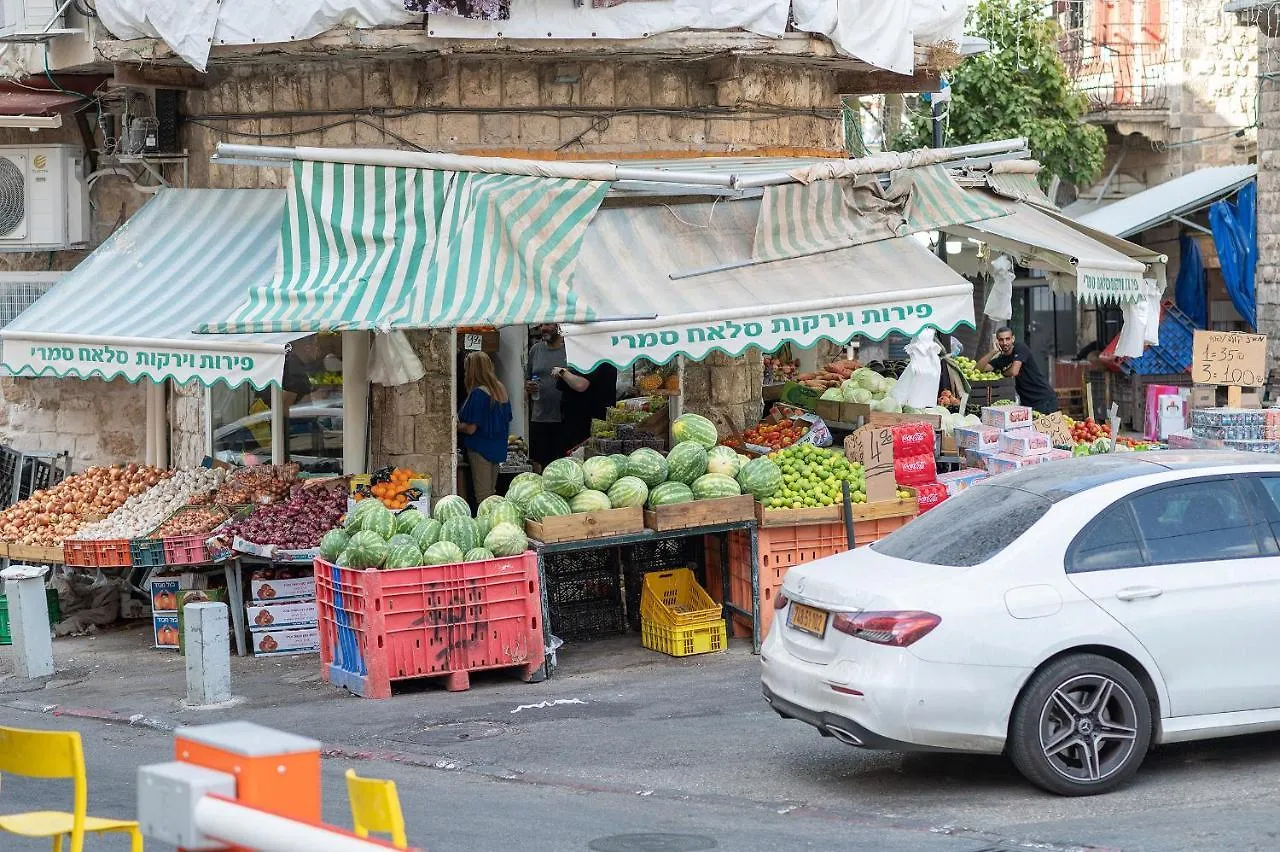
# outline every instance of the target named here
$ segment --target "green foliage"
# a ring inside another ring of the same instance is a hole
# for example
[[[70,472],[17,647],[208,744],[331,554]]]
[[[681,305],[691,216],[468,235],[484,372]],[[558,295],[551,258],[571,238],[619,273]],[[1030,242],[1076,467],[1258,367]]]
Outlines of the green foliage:
[[[1085,97],[1074,90],[1058,50],[1059,26],[1046,14],[1043,0],[981,0],[969,10],[966,32],[987,40],[992,47],[987,53],[966,59],[953,74],[945,145],[954,146],[1026,136],[1034,157],[1042,164],[1041,183],[1046,187],[1054,175],[1077,185],[1087,185],[1099,176],[1105,157],[1105,133],[1101,128],[1081,123],[1088,106]],[[892,145],[899,151],[931,146],[932,130],[926,107],[907,124]]]

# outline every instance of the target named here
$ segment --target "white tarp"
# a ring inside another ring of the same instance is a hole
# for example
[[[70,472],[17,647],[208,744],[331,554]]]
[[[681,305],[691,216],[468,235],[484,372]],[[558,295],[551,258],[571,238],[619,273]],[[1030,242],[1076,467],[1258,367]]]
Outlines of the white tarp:
[[[574,0],[515,0],[510,21],[480,21],[445,15],[428,15],[427,32],[433,37],[467,39],[635,39],[678,30],[742,30],[774,38],[785,33],[789,14],[793,14],[799,29],[828,37],[841,53],[902,74],[914,71],[914,45],[962,40],[965,0],[681,0],[647,0],[606,8],[577,7]],[[159,37],[192,66],[204,71],[211,46],[282,43],[311,38],[337,28],[399,26],[422,18],[417,13],[405,13],[402,0],[192,0],[183,4],[165,0],[99,0],[97,8],[104,25],[120,39]]]

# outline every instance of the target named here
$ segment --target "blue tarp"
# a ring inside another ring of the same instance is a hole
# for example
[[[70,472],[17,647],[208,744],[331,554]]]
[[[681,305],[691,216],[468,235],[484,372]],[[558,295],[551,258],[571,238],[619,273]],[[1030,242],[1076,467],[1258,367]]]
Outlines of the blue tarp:
[[[1257,185],[1255,180],[1241,188],[1234,201],[1218,201],[1209,208],[1209,220],[1227,291],[1234,307],[1251,329],[1257,329],[1255,283],[1255,272],[1258,258],[1256,220]]]
[[[1184,232],[1179,238],[1180,252],[1179,270],[1175,284],[1175,304],[1199,329],[1207,328],[1207,277],[1198,241]]]

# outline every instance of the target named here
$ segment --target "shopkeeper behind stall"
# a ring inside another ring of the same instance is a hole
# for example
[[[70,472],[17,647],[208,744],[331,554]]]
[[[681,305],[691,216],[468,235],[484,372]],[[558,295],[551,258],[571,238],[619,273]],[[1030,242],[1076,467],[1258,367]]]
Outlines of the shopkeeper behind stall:
[[[551,461],[564,455],[567,444],[563,434],[561,410],[561,385],[552,374],[554,370],[566,367],[567,359],[563,337],[558,324],[548,323],[538,327],[538,339],[529,350],[526,366],[526,391],[530,400],[530,456],[538,472]]]
[[[997,330],[994,350],[978,360],[978,370],[993,370],[1015,379],[1015,388],[1021,404],[1032,408],[1040,413],[1049,414],[1060,410],[1056,393],[1046,380],[1043,373],[1026,344],[1016,340],[1012,331],[1007,326]]]
[[[570,451],[590,437],[591,421],[595,419],[604,420],[608,409],[616,403],[618,371],[612,364],[604,363],[587,373],[564,367],[557,367],[552,370],[561,398],[561,421],[565,451]]]
[[[471,352],[465,360],[464,381],[468,395],[458,415],[458,429],[471,473],[473,494],[476,504],[495,493],[500,465],[506,461],[512,409],[506,389],[498,379],[491,359],[483,352]]]

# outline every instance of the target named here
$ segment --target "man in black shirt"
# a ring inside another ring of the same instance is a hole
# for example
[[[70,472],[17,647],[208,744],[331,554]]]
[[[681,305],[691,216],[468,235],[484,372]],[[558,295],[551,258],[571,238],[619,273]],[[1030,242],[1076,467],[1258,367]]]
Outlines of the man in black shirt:
[[[1054,390],[1045,379],[1040,367],[1025,344],[1016,341],[1012,331],[1007,327],[1002,327],[997,332],[995,340],[996,349],[978,360],[978,370],[993,370],[1015,379],[1015,387],[1021,404],[1028,406],[1041,413],[1053,413],[1059,409],[1059,403]]]

